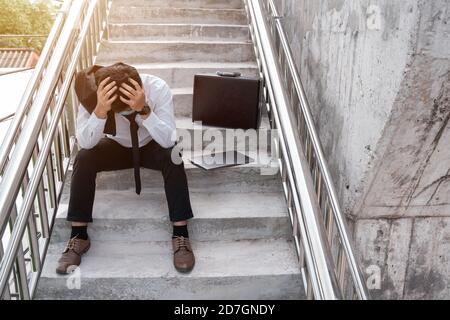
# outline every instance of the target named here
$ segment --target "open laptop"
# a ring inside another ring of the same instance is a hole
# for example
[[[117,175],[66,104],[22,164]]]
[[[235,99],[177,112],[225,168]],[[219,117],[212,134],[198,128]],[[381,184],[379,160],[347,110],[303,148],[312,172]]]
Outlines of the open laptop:
[[[235,151],[227,151],[223,152],[218,152],[210,154],[206,154],[199,156],[194,157],[190,160],[192,164],[205,170],[210,170],[241,165],[247,164],[253,162],[253,159],[239,152]]]

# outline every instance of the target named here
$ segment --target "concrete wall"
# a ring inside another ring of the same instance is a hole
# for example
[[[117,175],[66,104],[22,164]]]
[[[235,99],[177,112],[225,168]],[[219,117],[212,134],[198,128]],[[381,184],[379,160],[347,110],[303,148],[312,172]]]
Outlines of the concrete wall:
[[[450,0],[275,0],[285,16],[283,22],[290,39],[292,47],[339,193],[345,211],[355,219],[355,238],[365,266],[375,264],[381,267],[383,279],[381,289],[372,291],[375,297],[396,299],[409,298],[450,298],[450,243],[450,183],[450,149],[445,147],[450,141],[449,121],[450,112]]]

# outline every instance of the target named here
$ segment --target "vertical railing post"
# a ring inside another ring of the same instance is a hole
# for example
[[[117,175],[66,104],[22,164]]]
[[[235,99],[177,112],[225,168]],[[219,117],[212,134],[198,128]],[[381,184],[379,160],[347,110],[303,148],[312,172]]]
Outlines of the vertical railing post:
[[[49,238],[56,214],[58,205],[74,146],[75,126],[75,115],[78,102],[74,94],[73,81],[76,71],[85,64],[91,66],[97,53],[101,36],[105,34],[105,26],[96,18],[101,16],[104,22],[107,16],[107,1],[101,0],[77,1],[70,1],[67,17],[54,47],[43,77],[36,80],[40,83],[29,84],[33,88],[37,88],[33,98],[33,103],[15,142],[15,147],[7,158],[15,161],[5,161],[4,171],[0,183],[0,244],[7,228],[6,247],[0,246],[0,297],[4,299],[31,299],[36,288],[49,243]],[[22,248],[22,242],[27,243],[27,248]],[[36,224],[38,217],[41,225]]]
[[[267,82],[270,83],[269,94],[276,107],[272,107],[272,112],[279,131],[281,152],[289,177],[292,190],[295,209],[295,214],[299,216],[300,235],[306,255],[305,260],[311,282],[311,288],[316,299],[340,299],[341,295],[334,270],[329,246],[325,236],[325,230],[315,194],[311,192],[314,188],[308,162],[304,156],[302,147],[296,138],[288,106],[288,99],[284,88],[285,78],[278,68],[278,61],[275,49],[269,38],[270,32],[268,23],[263,14],[263,10],[259,0],[248,0],[250,13],[254,22],[254,27],[258,40],[257,47],[264,57],[263,66],[264,72]]]

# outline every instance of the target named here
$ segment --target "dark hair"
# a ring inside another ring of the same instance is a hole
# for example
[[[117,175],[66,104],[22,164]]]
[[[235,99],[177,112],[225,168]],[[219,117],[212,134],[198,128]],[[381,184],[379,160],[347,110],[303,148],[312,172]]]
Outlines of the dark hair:
[[[112,81],[116,81],[117,86],[120,87],[122,83],[126,83],[134,88],[134,86],[128,79],[130,78],[138,82],[142,88],[142,81],[137,70],[133,67],[129,65],[119,62],[107,67],[104,67],[95,72],[95,79],[97,87],[105,78],[110,77]],[[123,102],[118,98],[112,103],[112,110],[117,113],[129,109],[129,106]],[[120,95],[120,90],[115,92]],[[124,98],[128,99],[128,98],[122,95]]]

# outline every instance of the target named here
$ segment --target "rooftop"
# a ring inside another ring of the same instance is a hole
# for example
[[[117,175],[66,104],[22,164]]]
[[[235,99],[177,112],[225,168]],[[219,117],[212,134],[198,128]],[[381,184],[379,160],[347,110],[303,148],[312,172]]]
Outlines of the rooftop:
[[[26,69],[33,68],[37,63],[39,56],[35,49],[28,48],[0,48],[0,74],[4,73],[8,73],[12,71],[16,71],[18,69]]]

